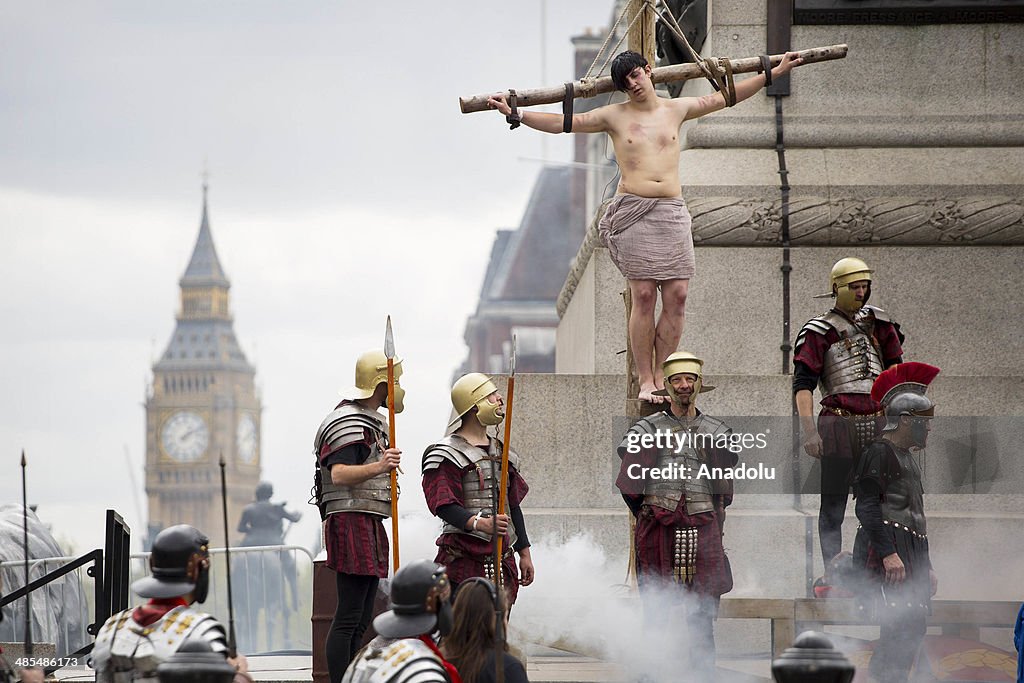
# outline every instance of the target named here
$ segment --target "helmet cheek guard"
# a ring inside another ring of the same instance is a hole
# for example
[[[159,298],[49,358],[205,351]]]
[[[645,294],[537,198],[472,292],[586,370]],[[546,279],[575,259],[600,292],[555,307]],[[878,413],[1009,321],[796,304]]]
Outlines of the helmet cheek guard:
[[[210,565],[210,560],[208,555],[195,555],[195,586],[193,593],[193,597],[197,603],[204,603],[208,596],[210,583],[209,579]]]
[[[504,410],[500,401],[493,403],[487,398],[497,392],[497,387],[489,377],[481,373],[470,373],[459,378],[453,386],[451,392],[451,399],[456,416],[448,426],[453,427],[476,406],[476,417],[483,426],[494,426],[501,423],[504,418]]]

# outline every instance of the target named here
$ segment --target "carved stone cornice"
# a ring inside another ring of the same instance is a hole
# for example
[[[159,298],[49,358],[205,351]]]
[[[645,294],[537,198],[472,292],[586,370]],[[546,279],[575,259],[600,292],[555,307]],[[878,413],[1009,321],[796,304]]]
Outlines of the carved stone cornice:
[[[957,245],[964,246],[1024,244],[1024,203],[1021,199],[1004,196],[982,196],[951,198],[902,196],[867,199],[844,198],[831,200],[822,196],[798,196],[790,202],[790,242],[792,246],[821,246],[878,244],[895,245]],[[733,197],[695,198],[687,203],[693,219],[694,245],[713,246],[773,246],[781,244],[781,201],[751,200]]]

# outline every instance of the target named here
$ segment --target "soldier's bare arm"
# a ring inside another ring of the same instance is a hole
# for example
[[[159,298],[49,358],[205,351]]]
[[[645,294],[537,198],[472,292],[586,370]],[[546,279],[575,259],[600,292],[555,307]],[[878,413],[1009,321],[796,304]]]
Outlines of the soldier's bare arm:
[[[361,483],[376,476],[387,473],[399,467],[401,450],[392,448],[385,451],[378,462],[356,465],[334,464],[330,470],[332,482],[336,485],[342,485],[349,486]]]
[[[815,458],[820,458],[822,451],[822,440],[817,431],[813,413],[813,393],[808,390],[801,390],[796,392],[795,399],[798,414],[800,418],[803,449],[807,454]]]

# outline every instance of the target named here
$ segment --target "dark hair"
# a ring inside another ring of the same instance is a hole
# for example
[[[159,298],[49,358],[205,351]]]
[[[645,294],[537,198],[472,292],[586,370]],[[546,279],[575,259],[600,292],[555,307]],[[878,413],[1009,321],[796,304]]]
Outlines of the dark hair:
[[[441,642],[441,648],[446,660],[455,665],[464,683],[475,683],[480,675],[489,653],[493,651],[496,637],[495,628],[495,611],[493,587],[488,586],[485,579],[475,578],[461,583],[456,591],[453,613],[454,626]]]
[[[648,66],[648,61],[641,55],[634,51],[627,50],[617,55],[612,61],[610,71],[613,84],[617,90],[623,91],[627,88],[626,78],[635,68]]]

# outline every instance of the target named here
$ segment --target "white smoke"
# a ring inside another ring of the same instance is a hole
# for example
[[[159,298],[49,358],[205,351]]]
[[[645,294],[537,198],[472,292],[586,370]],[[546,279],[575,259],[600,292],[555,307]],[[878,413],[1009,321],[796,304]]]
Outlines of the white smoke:
[[[653,683],[676,681],[688,678],[686,647],[688,636],[684,617],[685,599],[680,591],[668,591],[656,598],[664,604],[671,604],[671,622],[656,629],[645,627],[642,605],[635,588],[626,584],[626,559],[622,557],[609,558],[589,534],[575,535],[564,541],[548,537],[532,545],[532,556],[537,569],[534,585],[521,589],[510,619],[510,642],[524,650],[531,645],[541,645],[610,662],[620,667],[628,680],[638,677]]]

